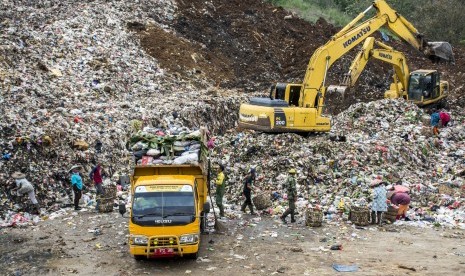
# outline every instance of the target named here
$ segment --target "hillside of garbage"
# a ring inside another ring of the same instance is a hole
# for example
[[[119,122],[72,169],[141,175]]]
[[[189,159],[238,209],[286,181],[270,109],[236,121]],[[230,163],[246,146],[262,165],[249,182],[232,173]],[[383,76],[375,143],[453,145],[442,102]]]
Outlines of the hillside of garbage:
[[[9,192],[15,183],[11,177],[14,171],[23,171],[34,185],[43,213],[58,212],[69,205],[72,192],[69,181],[69,169],[74,165],[82,165],[86,186],[92,186],[87,176],[93,162],[102,162],[109,183],[116,182],[120,176],[130,174],[133,154],[129,139],[144,129],[158,128],[168,132],[194,131],[205,125],[215,138],[212,160],[227,164],[231,186],[226,197],[231,208],[240,201],[240,191],[243,178],[250,167],[258,167],[257,185],[263,193],[279,193],[274,207],[284,202],[281,185],[289,168],[294,167],[299,171],[300,208],[309,204],[321,206],[328,214],[343,199],[347,204],[362,205],[368,200],[368,182],[378,174],[395,184],[400,181],[413,190],[415,207],[410,215],[456,226],[463,222],[464,178],[464,76],[463,49],[454,46],[456,65],[432,64],[418,53],[397,41],[392,42],[396,48],[406,52],[412,69],[436,67],[450,83],[449,111],[454,119],[452,126],[442,129],[439,137],[432,136],[423,110],[404,101],[380,100],[391,79],[392,70],[387,66],[375,63],[369,65],[352,94],[346,97],[333,117],[334,133],[344,133],[346,141],[331,141],[328,135],[312,135],[305,137],[294,134],[269,135],[235,129],[239,105],[253,96],[266,94],[270,85],[278,81],[298,81],[302,78],[311,54],[338,30],[322,19],[313,24],[306,22],[290,12],[261,1],[197,1],[152,0],[130,1],[17,1],[8,0],[0,2],[0,147],[2,159],[0,163],[0,226],[10,226],[39,220],[28,214],[28,199]],[[339,60],[331,69],[328,81],[336,85],[354,57],[352,53]],[[87,204],[92,204],[93,191],[88,190]]]

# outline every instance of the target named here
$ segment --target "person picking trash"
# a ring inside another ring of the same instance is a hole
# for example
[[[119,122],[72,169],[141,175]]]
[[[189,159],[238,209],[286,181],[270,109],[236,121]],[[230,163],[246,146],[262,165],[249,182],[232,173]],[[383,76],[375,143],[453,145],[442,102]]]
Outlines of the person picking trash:
[[[396,218],[397,221],[401,218],[402,218],[406,221],[407,221],[411,220],[405,216],[408,210],[411,199],[410,195],[405,191],[396,190],[395,187],[389,186],[391,187],[388,187],[389,192],[387,194],[387,199],[393,204],[398,206],[398,210]]]
[[[449,122],[450,122],[451,119],[450,114],[446,113],[447,112],[440,111],[439,114],[440,119],[442,127],[447,127]]]
[[[244,181],[243,194],[245,198],[245,200],[241,207],[241,211],[245,213],[245,210],[247,206],[249,207],[251,215],[255,215],[251,198],[251,193],[253,188],[253,184],[255,180],[256,175],[256,171],[255,168],[251,168],[249,172]]]
[[[69,170],[72,172],[71,178],[71,182],[74,194],[74,204],[75,210],[79,210],[83,209],[79,206],[79,202],[80,200],[82,195],[82,191],[84,187],[82,179],[79,173],[81,167],[76,165]]]
[[[438,111],[436,110],[435,109],[431,115],[430,119],[430,123],[433,128],[433,134],[435,135],[439,135],[439,129],[440,115]]]
[[[15,179],[16,188],[12,189],[11,191],[15,192],[19,195],[22,196],[22,195],[27,193],[29,198],[31,201],[33,205],[33,210],[34,214],[40,214],[40,210],[38,202],[35,196],[35,193],[33,185],[26,179],[26,175],[23,173],[19,172],[15,172],[12,174],[12,178]]]
[[[95,210],[99,211],[99,204],[101,200],[99,199],[104,196],[104,191],[102,185],[103,181],[102,176],[102,167],[100,162],[96,162],[95,165],[91,171],[89,175],[90,178],[94,183],[96,190],[96,197],[97,197]]]
[[[383,213],[388,211],[387,210],[388,206],[387,205],[387,193],[386,189],[384,185],[385,183],[380,179],[376,179],[371,182],[371,187],[373,188],[372,195],[373,198],[371,210],[372,210],[371,215],[371,224],[377,224],[381,225],[382,223]]]
[[[220,164],[219,166],[220,170],[215,183],[216,183],[216,204],[220,211],[219,217],[224,217],[224,213],[223,198],[225,191],[225,182],[224,165]]]
[[[296,222],[295,217],[295,203],[297,199],[297,192],[295,176],[297,172],[294,168],[293,168],[289,170],[289,176],[287,179],[287,195],[289,206],[287,210],[285,211],[281,217],[281,219],[285,224],[287,223],[286,218],[290,213],[291,217],[291,223],[292,223]]]

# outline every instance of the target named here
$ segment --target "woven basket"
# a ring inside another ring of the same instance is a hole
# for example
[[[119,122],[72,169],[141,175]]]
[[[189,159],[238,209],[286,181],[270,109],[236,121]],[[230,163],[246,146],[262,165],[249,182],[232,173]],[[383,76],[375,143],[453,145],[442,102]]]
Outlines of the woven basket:
[[[116,185],[107,185],[102,187],[104,192],[102,197],[105,198],[116,198],[117,190],[117,189]]]
[[[355,225],[360,226],[365,226],[370,224],[371,218],[371,214],[370,209],[366,207],[362,207],[352,206],[350,210],[349,216],[349,220],[352,221]]]
[[[323,214],[321,210],[311,209],[307,209],[306,212],[306,226],[314,227],[318,227],[322,226],[323,216]]]
[[[258,210],[262,210],[272,206],[272,203],[270,197],[267,193],[262,193],[257,195],[252,198],[253,203],[257,209]]]
[[[111,201],[103,202],[100,203],[98,207],[99,212],[112,212],[114,208],[114,202],[112,199]]]
[[[389,205],[388,210],[383,216],[383,219],[389,220],[391,222],[395,222],[396,220],[397,213],[397,209],[394,207]]]
[[[96,199],[100,202],[98,208],[99,212],[112,212],[114,208],[114,201],[116,197],[117,192],[117,188],[116,185],[110,185],[106,186],[102,186],[104,194]]]

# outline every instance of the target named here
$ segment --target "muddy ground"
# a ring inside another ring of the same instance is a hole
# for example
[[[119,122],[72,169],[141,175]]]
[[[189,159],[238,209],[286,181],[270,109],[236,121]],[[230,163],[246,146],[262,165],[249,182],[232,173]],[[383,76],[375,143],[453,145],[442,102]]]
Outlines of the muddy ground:
[[[319,228],[310,228],[303,225],[301,216],[296,224],[286,225],[272,217],[253,217],[249,215],[234,219],[226,219],[220,222],[224,233],[212,233],[202,236],[200,258],[196,261],[178,258],[157,260],[136,261],[129,255],[127,245],[127,218],[122,218],[118,212],[99,214],[88,211],[74,212],[70,210],[66,216],[41,222],[36,226],[25,228],[9,228],[0,230],[0,260],[3,265],[1,275],[139,275],[149,274],[178,275],[184,274],[199,275],[272,275],[276,274],[293,275],[338,275],[331,264],[358,265],[360,270],[346,275],[439,275],[443,273],[450,275],[465,275],[465,236],[463,231],[450,229],[387,225],[382,227],[357,227],[337,221],[332,221]],[[328,250],[333,244],[342,244],[342,250]]]

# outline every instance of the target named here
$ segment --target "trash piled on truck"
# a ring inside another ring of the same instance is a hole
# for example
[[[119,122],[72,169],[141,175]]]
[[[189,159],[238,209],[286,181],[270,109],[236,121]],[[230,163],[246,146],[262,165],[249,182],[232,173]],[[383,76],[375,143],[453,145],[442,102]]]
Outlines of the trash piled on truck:
[[[173,128],[167,131],[157,128],[145,128],[130,138],[130,147],[133,153],[137,165],[153,165],[160,164],[169,165],[174,164],[178,165],[185,164],[197,164],[200,158],[201,151],[206,151],[205,147],[202,143],[202,134],[206,136],[205,129],[203,134],[200,129],[195,131],[192,131],[185,127],[181,128]]]
[[[453,110],[452,115],[455,119],[454,125],[440,129],[439,137],[434,137],[429,122],[429,117],[422,109],[404,100],[391,100],[387,99],[368,103],[358,103],[333,118],[334,126],[332,135],[344,135],[346,142],[330,140],[327,135],[312,135],[308,138],[297,134],[283,134],[273,135],[254,132],[231,132],[218,139],[218,145],[213,154],[214,162],[226,164],[230,186],[225,189],[229,192],[225,197],[236,211],[242,200],[241,196],[244,177],[250,167],[256,167],[258,173],[255,186],[259,189],[258,194],[267,193],[274,204],[264,212],[273,215],[281,214],[285,209],[287,195],[283,186],[287,177],[286,173],[291,167],[298,170],[298,187],[300,197],[296,205],[299,213],[303,215],[308,207],[320,209],[324,212],[326,222],[341,216],[347,219],[350,208],[357,209],[369,207],[371,203],[371,191],[369,184],[374,178],[379,177],[391,184],[401,184],[409,188],[412,198],[411,208],[408,214],[414,223],[419,220],[451,226],[465,227],[465,150],[465,130],[463,110]]]

